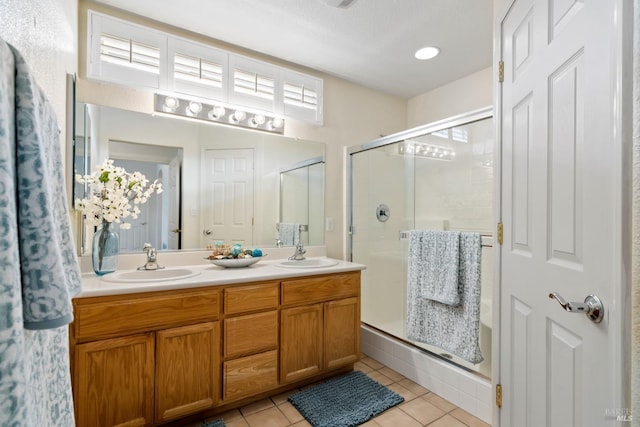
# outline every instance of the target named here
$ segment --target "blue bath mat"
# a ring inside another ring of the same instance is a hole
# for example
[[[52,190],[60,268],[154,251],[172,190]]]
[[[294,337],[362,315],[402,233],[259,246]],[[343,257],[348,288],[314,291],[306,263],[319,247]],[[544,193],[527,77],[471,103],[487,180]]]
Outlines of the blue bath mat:
[[[212,421],[206,422],[200,427],[225,427],[224,421],[220,419]]]
[[[353,427],[361,424],[390,408],[402,402],[404,398],[359,371],[355,371],[346,375],[309,388],[291,395],[288,399],[313,427]]]

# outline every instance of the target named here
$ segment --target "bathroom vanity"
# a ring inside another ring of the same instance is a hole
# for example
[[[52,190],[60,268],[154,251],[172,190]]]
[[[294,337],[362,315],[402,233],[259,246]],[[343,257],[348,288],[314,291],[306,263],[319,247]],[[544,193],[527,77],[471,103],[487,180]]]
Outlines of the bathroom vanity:
[[[183,280],[146,284],[105,284],[94,276],[81,295],[73,300],[75,319],[70,329],[74,397],[77,426],[160,425],[195,415],[200,419],[352,369],[360,354],[360,271],[365,266],[344,262],[325,268],[285,269],[266,262],[246,269],[223,269],[203,265],[200,275]]]

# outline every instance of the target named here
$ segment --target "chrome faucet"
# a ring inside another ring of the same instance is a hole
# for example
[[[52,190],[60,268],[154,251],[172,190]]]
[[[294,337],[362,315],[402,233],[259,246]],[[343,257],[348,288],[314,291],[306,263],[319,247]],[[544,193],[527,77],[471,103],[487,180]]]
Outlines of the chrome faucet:
[[[138,270],[156,270],[166,268],[157,263],[157,251],[150,243],[145,243],[145,244],[142,250],[146,252],[147,258],[145,265],[138,267]]]
[[[288,258],[288,260],[295,260],[299,261],[305,259],[304,255],[306,252],[301,241],[299,241],[295,249],[295,251],[293,255]]]

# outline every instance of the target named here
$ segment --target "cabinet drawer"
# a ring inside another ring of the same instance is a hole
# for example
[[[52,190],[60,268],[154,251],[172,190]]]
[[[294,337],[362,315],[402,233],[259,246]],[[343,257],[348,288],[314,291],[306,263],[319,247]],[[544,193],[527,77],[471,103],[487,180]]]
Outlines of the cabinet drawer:
[[[225,314],[235,314],[260,310],[273,309],[277,309],[279,294],[279,282],[271,282],[245,286],[228,288],[224,292],[224,310]]]
[[[224,400],[227,401],[256,394],[265,391],[278,387],[278,371],[277,367],[278,359],[277,350],[271,351],[225,362],[224,367]]]
[[[358,296],[360,291],[360,272],[341,274],[282,281],[282,305],[302,303],[318,302],[342,298],[352,296]]]
[[[209,321],[218,319],[220,310],[220,294],[218,290],[201,290],[186,292],[170,292],[137,296],[99,297],[74,300],[75,310],[75,338],[80,342],[92,339],[100,339],[156,330],[168,327],[172,327]]]
[[[253,314],[230,318],[224,320],[224,357],[228,358],[277,348],[278,334],[278,313],[275,309],[274,311]]]

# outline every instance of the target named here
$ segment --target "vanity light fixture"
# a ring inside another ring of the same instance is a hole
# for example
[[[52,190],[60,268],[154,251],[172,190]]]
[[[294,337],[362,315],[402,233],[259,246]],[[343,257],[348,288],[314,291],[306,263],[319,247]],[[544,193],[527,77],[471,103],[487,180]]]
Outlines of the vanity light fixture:
[[[448,148],[410,140],[408,141],[404,141],[398,145],[398,153],[402,155],[410,155],[427,158],[438,160],[443,160],[450,161],[454,159],[456,155],[455,151]]]
[[[427,46],[417,50],[415,53],[415,58],[419,60],[426,60],[431,59],[438,55],[440,53],[440,49],[436,47],[431,46]]]
[[[280,117],[268,116],[261,113],[254,113],[248,112],[242,109],[226,107],[220,104],[210,104],[198,101],[179,98],[171,95],[154,94],[154,112],[183,118],[200,120],[209,123],[216,123],[229,126],[236,126],[281,134],[284,132],[284,119]]]

